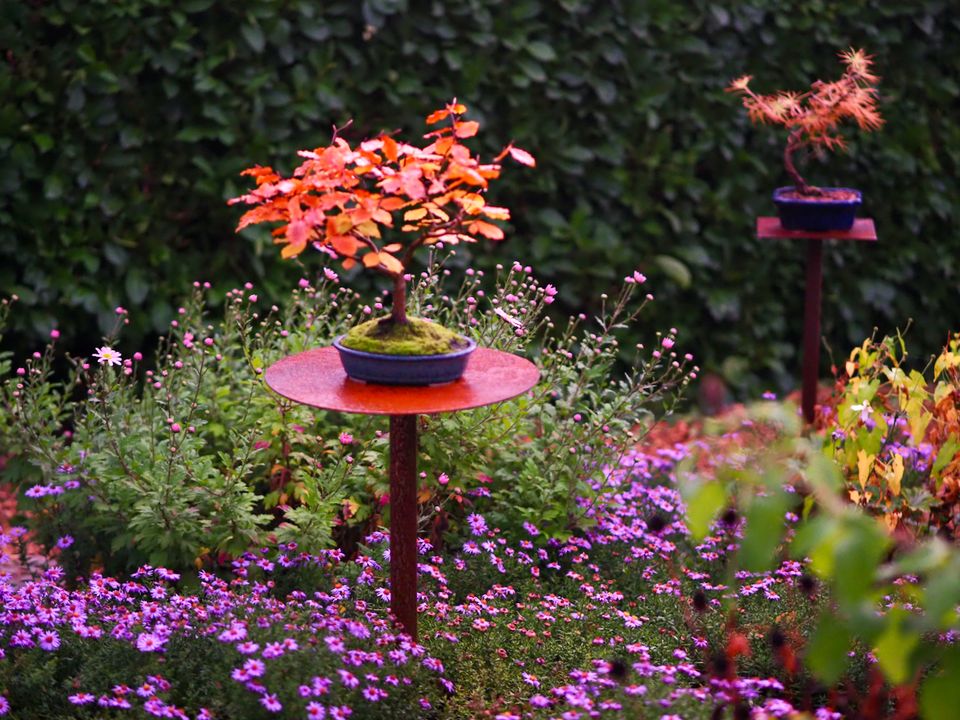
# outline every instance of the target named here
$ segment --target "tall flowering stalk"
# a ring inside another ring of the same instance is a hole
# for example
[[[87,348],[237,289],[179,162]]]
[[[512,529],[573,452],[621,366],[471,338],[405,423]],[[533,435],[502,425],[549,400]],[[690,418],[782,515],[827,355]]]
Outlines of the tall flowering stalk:
[[[269,167],[254,166],[241,173],[255,178],[257,189],[228,201],[256,206],[243,215],[236,230],[262,222],[282,222],[273,232],[276,243],[284,245],[281,254],[285,259],[300,255],[309,244],[342,263],[345,269],[358,265],[391,278],[393,285],[391,317],[395,324],[406,324],[406,271],[416,250],[423,246],[477,241],[480,237],[498,241],[504,239],[503,229],[491,221],[509,220],[509,209],[488,205],[484,196],[490,182],[500,176],[500,161],[508,155],[521,164],[536,166],[532,155],[510,144],[491,162],[485,164],[461,142],[477,134],[479,123],[462,119],[468,108],[455,100],[425,118],[428,125],[444,124],[424,136],[428,143],[423,147],[398,141],[385,132],[352,148],[335,127],[331,145],[297,153],[306,160],[286,179]]]
[[[782,125],[789,132],[783,156],[785,169],[792,179],[798,192],[807,196],[822,196],[823,191],[807,182],[799,173],[794,162],[794,154],[802,150],[823,151],[845,150],[847,146],[840,130],[841,122],[852,119],[864,132],[878,129],[883,123],[877,104],[879,77],[872,73],[872,59],[863,50],[849,50],[838,54],[846,69],[839,79],[833,82],[815,81],[807,92],[780,91],[767,95],[756,94],[749,86],[753,76],[745,75],[733,81],[726,91],[741,94],[752,123]]]

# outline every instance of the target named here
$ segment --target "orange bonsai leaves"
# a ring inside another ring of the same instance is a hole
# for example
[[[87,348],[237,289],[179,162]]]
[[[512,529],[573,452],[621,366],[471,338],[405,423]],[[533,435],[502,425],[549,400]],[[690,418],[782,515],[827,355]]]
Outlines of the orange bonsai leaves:
[[[793,154],[801,150],[824,151],[843,150],[847,148],[839,126],[844,120],[852,120],[864,131],[877,130],[883,123],[877,103],[879,77],[872,73],[872,58],[863,51],[851,49],[838,55],[846,68],[840,78],[834,82],[814,81],[809,91],[802,93],[782,91],[767,95],[756,94],[750,87],[752,76],[746,75],[734,80],[726,91],[743,95],[743,103],[752,122],[783,125],[789,133],[784,154],[784,165],[801,195],[817,196],[822,194],[821,190],[807,183],[797,170],[793,161]]]
[[[500,161],[507,156],[524,165],[536,166],[532,155],[510,144],[491,162],[485,164],[460,141],[477,135],[479,123],[462,119],[468,108],[455,100],[426,117],[427,125],[443,125],[425,134],[426,146],[409,145],[383,133],[352,148],[335,127],[330,145],[298,153],[305,161],[286,179],[269,167],[254,166],[241,173],[253,177],[257,188],[228,202],[255,206],[242,216],[236,230],[265,221],[283,223],[272,232],[284,258],[296,257],[310,245],[341,261],[346,269],[358,264],[394,279],[393,319],[405,323],[405,271],[417,248],[442,242],[449,245],[481,239],[502,240],[505,232],[492,221],[510,219],[509,209],[488,205],[484,195],[490,183],[501,175]]]

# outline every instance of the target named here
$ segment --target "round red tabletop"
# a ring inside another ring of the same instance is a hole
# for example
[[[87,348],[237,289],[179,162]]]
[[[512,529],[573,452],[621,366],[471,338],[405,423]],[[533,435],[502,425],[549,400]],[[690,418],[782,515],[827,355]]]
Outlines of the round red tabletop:
[[[532,388],[539,381],[539,371],[530,360],[508,353],[486,348],[478,348],[471,356],[463,377],[454,382],[436,386],[392,386],[368,384],[350,379],[346,376],[334,347],[321,347],[284,358],[268,368],[265,375],[267,385],[277,393],[293,401],[323,409],[352,413],[387,415],[408,415],[450,412],[485,406],[513,398]]]

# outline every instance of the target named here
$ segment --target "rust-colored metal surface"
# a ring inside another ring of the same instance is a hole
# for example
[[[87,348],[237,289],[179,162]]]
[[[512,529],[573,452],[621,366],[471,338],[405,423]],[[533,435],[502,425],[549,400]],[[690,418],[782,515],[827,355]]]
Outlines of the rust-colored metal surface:
[[[816,394],[819,375],[821,299],[822,289],[822,261],[823,239],[808,239],[804,310],[803,354],[801,404],[803,415],[807,423],[814,423]]]
[[[756,233],[758,238],[781,239],[828,239],[843,240],[876,241],[877,237],[874,221],[868,218],[860,218],[856,219],[852,228],[846,231],[813,232],[809,231],[787,230],[781,226],[779,218],[775,217],[758,217],[756,223]]]
[[[757,237],[775,239],[803,239],[807,241],[806,280],[805,286],[804,307],[802,386],[801,406],[803,415],[808,424],[815,420],[815,406],[819,373],[823,241],[827,239],[845,240],[876,241],[877,237],[874,221],[868,218],[857,218],[849,231],[838,231],[818,232],[787,230],[782,227],[778,217],[758,217],[756,224]]]
[[[484,406],[510,399],[532,388],[539,381],[539,372],[532,362],[512,354],[485,348],[478,348],[471,357],[462,379],[444,385],[420,387],[388,386],[367,384],[347,378],[334,347],[322,347],[284,358],[267,369],[265,377],[267,383],[275,392],[296,402],[328,410],[362,414],[407,415],[449,412]]]
[[[418,519],[417,496],[417,417],[413,415],[399,415],[390,418],[390,566],[391,611],[412,639],[417,639],[417,529]]]

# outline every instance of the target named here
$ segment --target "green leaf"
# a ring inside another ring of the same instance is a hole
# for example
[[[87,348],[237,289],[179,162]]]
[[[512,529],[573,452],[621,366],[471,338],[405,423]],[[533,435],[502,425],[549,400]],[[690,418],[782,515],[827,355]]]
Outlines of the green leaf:
[[[931,472],[931,476],[936,482],[936,487],[939,491],[941,476],[942,472],[953,459],[960,448],[960,441],[957,437],[951,436],[947,440],[941,447],[934,462]]]
[[[103,254],[112,265],[122,268],[127,265],[129,255],[126,250],[112,243],[109,243],[103,246]]]
[[[178,7],[185,12],[190,13],[195,13],[204,11],[210,8],[214,4],[215,0],[181,0]]]
[[[933,574],[927,581],[924,590],[924,608],[935,627],[948,627],[956,622],[956,607],[960,601],[960,559],[955,558],[953,562],[945,568]]]
[[[49,175],[44,182],[44,197],[48,200],[56,200],[63,196],[63,179],[58,175]]]
[[[835,684],[842,675],[847,665],[847,655],[850,645],[850,637],[847,630],[833,613],[828,609],[821,614],[816,630],[807,646],[806,659],[811,669],[818,678],[828,686]]]
[[[693,538],[698,541],[705,537],[713,520],[726,502],[726,494],[722,485],[715,481],[707,481],[695,488],[689,497],[685,497],[686,505],[686,522]]]
[[[851,607],[860,605],[865,599],[876,577],[878,564],[886,553],[891,540],[874,519],[864,516],[854,516],[849,518],[843,527],[839,538],[830,544],[834,565],[834,582],[837,598],[841,603]]]
[[[912,675],[912,669],[909,661],[910,655],[921,639],[917,633],[904,631],[903,626],[906,616],[906,612],[899,608],[892,608],[884,619],[886,627],[876,642],[874,652],[881,668],[892,684],[899,685],[905,683]]]
[[[919,696],[921,714],[924,720],[955,720],[957,716],[957,710],[960,705],[960,684],[957,680],[960,676],[960,649],[952,648],[943,662],[937,672],[928,674],[920,689]]]
[[[242,25],[240,31],[247,43],[254,52],[259,54],[265,49],[265,37],[258,24]]]
[[[692,280],[692,276],[687,266],[679,260],[671,256],[665,255],[657,255],[653,260],[667,276],[682,288],[688,288]]]
[[[527,45],[527,50],[535,59],[545,62],[549,62],[556,59],[557,55],[552,46],[543,41],[533,41]]]
[[[94,48],[89,43],[84,43],[77,48],[76,53],[80,59],[89,64],[95,63],[97,59]]]
[[[746,514],[746,527],[739,554],[740,565],[747,571],[758,572],[770,569],[775,563],[785,528],[784,515],[788,507],[788,497],[781,491],[777,491],[769,495],[753,499]]]
[[[200,126],[188,126],[179,131],[174,138],[179,141],[188,142],[192,143],[210,136],[214,131],[208,128]]]
[[[33,135],[33,139],[39,150],[42,152],[52,149],[55,145],[55,141],[50,135],[43,133],[38,133]]]
[[[535,82],[542,83],[547,79],[546,73],[541,65],[537,62],[522,57],[517,60],[517,65],[523,72],[526,77]]]
[[[719,5],[711,5],[709,8],[711,14],[719,26],[724,27],[730,23],[730,16],[728,11]]]
[[[134,305],[140,305],[149,293],[149,286],[143,273],[137,269],[132,269],[127,274],[125,280],[125,287],[127,295]]]
[[[900,556],[896,563],[884,568],[884,579],[892,579],[907,574],[922,575],[943,572],[951,555],[952,547],[941,539],[935,537],[916,548]]]

